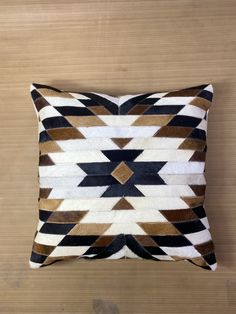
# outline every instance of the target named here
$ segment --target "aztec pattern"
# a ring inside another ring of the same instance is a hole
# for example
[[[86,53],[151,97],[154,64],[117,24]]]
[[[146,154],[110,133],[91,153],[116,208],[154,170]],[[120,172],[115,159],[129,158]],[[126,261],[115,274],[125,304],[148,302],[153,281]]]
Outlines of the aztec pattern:
[[[53,87],[33,83],[31,87],[31,94],[38,119],[39,145],[39,166],[38,177],[40,189],[39,196],[39,220],[34,239],[30,261],[30,268],[38,268],[62,260],[75,258],[104,259],[138,258],[159,261],[176,261],[185,260],[205,269],[215,270],[217,266],[214,252],[214,248],[204,207],[205,190],[206,186],[205,171],[207,120],[208,112],[212,102],[213,89],[211,84],[198,86],[170,92],[158,92],[115,97],[102,93],[61,91]]]

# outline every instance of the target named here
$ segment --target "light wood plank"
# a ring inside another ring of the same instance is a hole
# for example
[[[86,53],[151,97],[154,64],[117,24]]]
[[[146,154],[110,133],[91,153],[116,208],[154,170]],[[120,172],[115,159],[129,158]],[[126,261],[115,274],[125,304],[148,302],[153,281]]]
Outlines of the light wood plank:
[[[235,47],[236,17],[236,0],[163,1],[76,0],[0,0],[0,143],[1,147],[0,180],[1,227],[0,246],[1,250],[0,269],[0,313],[12,313],[64,313],[127,314],[186,313],[191,314],[236,313],[236,192],[236,129],[235,125],[236,113],[236,51]],[[31,82],[43,83],[66,89],[103,92],[114,95],[176,89],[211,82],[215,88],[214,103],[209,115],[208,136],[207,175],[208,183],[206,205],[216,249],[219,266],[216,272],[212,273],[183,262],[173,263],[159,263],[147,261],[76,261],[58,264],[38,270],[29,270],[28,263],[32,241],[38,218],[37,205],[38,188],[37,183],[38,148],[37,143],[37,121],[29,94],[29,86]]]

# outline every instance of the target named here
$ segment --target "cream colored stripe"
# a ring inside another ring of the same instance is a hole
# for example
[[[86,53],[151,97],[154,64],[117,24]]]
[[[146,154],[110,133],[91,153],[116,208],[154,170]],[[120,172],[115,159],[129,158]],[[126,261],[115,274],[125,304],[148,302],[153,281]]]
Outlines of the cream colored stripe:
[[[160,177],[163,179],[166,184],[171,185],[180,185],[184,184],[193,185],[205,185],[206,183],[205,174],[194,174],[196,173],[190,174],[160,174],[159,172]]]
[[[100,162],[111,162],[100,150],[81,150],[83,151],[75,150],[77,151],[58,152],[50,153],[48,154],[54,163],[79,163]],[[191,158],[195,151],[188,149],[183,150],[183,149],[158,150],[153,150],[145,150],[138,156],[133,160],[136,162],[140,161],[144,162],[157,161],[176,161],[174,162],[183,161],[187,161]]]
[[[77,198],[82,197],[85,195],[88,197],[99,197],[105,192],[108,187],[108,186],[93,186],[89,187],[81,187],[69,188],[61,187],[53,188],[48,197],[49,199],[68,198]]]
[[[52,159],[54,163],[77,163],[81,162],[85,163],[92,162],[110,162],[110,161],[101,151],[97,150],[89,150],[87,151],[83,150],[85,151],[75,151],[63,152],[49,153],[50,158]],[[184,149],[183,152],[185,151]]]
[[[85,253],[90,247],[91,246],[59,246],[55,248],[49,256],[50,257],[71,256],[79,256]]]
[[[90,198],[80,197],[81,198],[69,199],[41,199],[41,209],[49,210],[68,211],[99,211],[104,212],[112,210],[112,209],[121,198],[119,197],[108,197],[104,198],[94,197]],[[125,197],[125,199],[137,210],[143,211],[148,209],[161,210],[173,209],[173,210],[189,208],[187,204],[179,197],[130,197]],[[58,204],[55,204],[56,200]]]
[[[67,163],[69,164],[64,164],[45,166],[39,166],[39,176],[42,177],[55,177],[55,176],[59,177],[72,176],[83,177],[87,175],[80,167],[75,164],[73,164]]]
[[[78,130],[87,138],[98,138],[102,137],[109,138],[116,137],[114,138],[139,137],[149,137],[154,135],[160,128],[160,126],[135,126],[119,127],[100,126],[96,127],[79,127]]]
[[[34,241],[37,243],[45,245],[50,245],[54,246],[58,245],[65,236],[65,235],[50,234],[42,233],[38,232],[36,236]]]
[[[146,196],[152,196],[170,197],[174,197],[179,196],[177,197],[186,196],[195,196],[195,194],[191,188],[187,185],[169,185],[171,186],[165,185],[134,185]]]
[[[135,162],[142,161],[146,162],[157,161],[176,161],[174,162],[181,161],[187,161],[191,158],[195,151],[193,150],[166,150],[162,149],[164,150],[144,150],[135,160]]]
[[[125,223],[144,222],[165,222],[168,220],[163,216],[162,216],[160,212],[153,209],[148,209],[144,211],[128,210],[124,211],[118,210],[118,211],[96,212],[88,212],[80,221],[80,223],[119,223],[124,224],[125,220]]]
[[[103,150],[108,149],[106,150],[120,149],[110,138],[88,138],[86,139],[75,139],[67,140],[55,141],[58,147],[60,147],[62,151],[84,150],[88,150],[92,148],[95,150]],[[129,143],[125,145],[123,149],[176,149],[184,142],[185,138],[176,138],[160,137],[156,137],[144,138],[141,137],[137,138],[133,138]]]

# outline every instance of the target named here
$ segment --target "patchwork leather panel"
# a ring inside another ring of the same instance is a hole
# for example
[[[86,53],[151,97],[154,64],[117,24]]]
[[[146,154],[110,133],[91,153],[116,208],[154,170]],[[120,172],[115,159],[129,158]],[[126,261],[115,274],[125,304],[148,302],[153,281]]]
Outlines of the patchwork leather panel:
[[[103,259],[138,258],[159,261],[187,261],[206,269],[215,270],[217,265],[209,226],[204,207],[206,182],[205,177],[205,162],[207,147],[207,115],[212,102],[213,90],[210,84],[169,92],[157,92],[134,95],[125,95],[117,97],[99,93],[62,91],[52,87],[33,83],[31,87],[31,94],[38,119],[39,161],[38,177],[39,181],[39,221],[33,244],[30,264],[31,268],[38,268],[62,260],[74,258]]]

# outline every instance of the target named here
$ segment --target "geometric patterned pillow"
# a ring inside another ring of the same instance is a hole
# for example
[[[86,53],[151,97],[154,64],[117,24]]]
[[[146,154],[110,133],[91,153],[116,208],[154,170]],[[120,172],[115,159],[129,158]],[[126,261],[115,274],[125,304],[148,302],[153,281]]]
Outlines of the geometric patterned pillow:
[[[38,119],[39,143],[39,220],[34,239],[30,261],[30,267],[37,268],[62,260],[76,258],[99,259],[139,258],[160,261],[177,261],[184,260],[206,269],[215,270],[217,265],[214,252],[214,248],[204,207],[205,190],[206,186],[205,169],[207,121],[208,113],[212,101],[213,89],[211,84],[198,86],[170,92],[156,92],[115,97],[102,93],[62,91],[52,87],[33,83],[31,87],[31,94]]]

